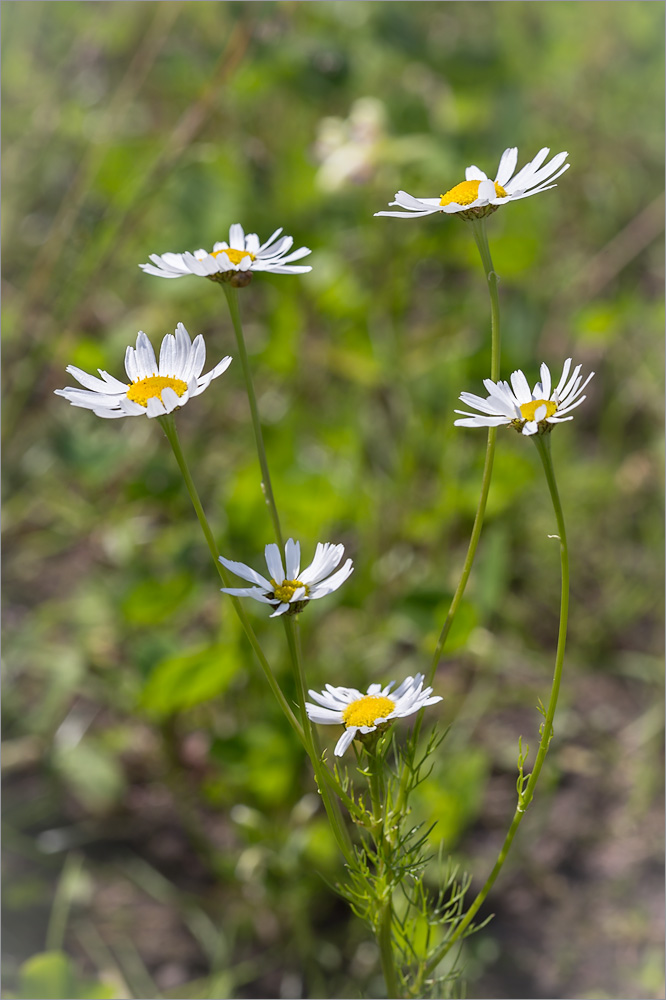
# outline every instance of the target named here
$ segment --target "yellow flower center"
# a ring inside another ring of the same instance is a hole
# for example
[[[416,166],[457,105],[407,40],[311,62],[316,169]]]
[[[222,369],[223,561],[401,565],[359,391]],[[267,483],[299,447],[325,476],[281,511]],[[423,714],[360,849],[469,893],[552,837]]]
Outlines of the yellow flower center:
[[[305,597],[308,593],[308,586],[297,580],[289,580],[285,579],[279,586],[274,580],[271,580],[274,596],[284,603],[289,603],[295,592],[301,588],[305,588]]]
[[[453,203],[464,205],[469,205],[477,199],[480,182],[479,180],[461,182],[453,188],[440,197],[440,205],[443,206]],[[494,184],[497,197],[507,197],[507,193],[503,187],[496,183]]]
[[[231,262],[237,265],[245,257],[249,257],[253,261],[256,259],[254,254],[253,254],[248,251],[229,248],[211,252],[211,256],[216,257],[220,254],[226,254]]]
[[[178,396],[182,396],[186,391],[188,387],[186,382],[180,379],[172,377],[165,377],[153,375],[142,379],[135,382],[128,387],[127,398],[146,408],[149,399],[154,397],[161,398],[161,391],[168,387],[174,390]]]
[[[536,411],[542,406],[546,406],[546,418],[551,416],[557,411],[557,403],[553,401],[540,399],[531,401],[520,406],[521,413],[525,420],[534,421]]]
[[[384,718],[395,709],[395,702],[388,697],[367,695],[350,704],[342,713],[344,723],[347,728],[354,726],[373,726],[377,718]]]

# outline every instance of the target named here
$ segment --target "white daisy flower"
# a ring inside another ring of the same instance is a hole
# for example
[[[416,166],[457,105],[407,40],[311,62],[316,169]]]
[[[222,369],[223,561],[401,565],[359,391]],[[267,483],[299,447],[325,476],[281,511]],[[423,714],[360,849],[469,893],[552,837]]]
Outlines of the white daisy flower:
[[[495,181],[490,180],[484,172],[474,165],[468,167],[465,172],[466,180],[458,184],[438,198],[416,198],[404,191],[398,191],[391,205],[397,205],[402,211],[385,211],[374,214],[380,216],[403,217],[418,217],[440,212],[448,214],[459,214],[466,219],[479,218],[492,213],[501,205],[537,194],[556,186],[553,182],[568,169],[569,164],[563,165],[569,153],[561,152],[554,156],[546,165],[542,166],[550,151],[548,147],[542,148],[533,159],[514,176],[518,153],[516,146],[505,150],[501,157]]]
[[[466,404],[480,411],[480,416],[457,410],[464,418],[453,422],[458,426],[483,427],[509,425],[526,435],[550,431],[555,424],[573,419],[568,413],[581,404],[586,397],[581,393],[595,373],[590,373],[584,382],[580,375],[581,365],[577,365],[569,378],[572,359],[565,360],[561,378],[556,388],[551,393],[551,375],[548,367],[543,363],[540,368],[541,379],[531,391],[524,373],[519,370],[512,372],[510,383],[502,381],[495,383],[489,379],[483,381],[489,395],[486,399],[464,391],[459,398]]]
[[[277,229],[264,244],[260,244],[257,234],[245,234],[241,224],[234,224],[230,227],[229,242],[217,242],[211,252],[201,249],[194,252],[155,254],[150,255],[151,263],[138,265],[147,273],[166,278],[177,278],[192,274],[207,277],[215,281],[229,281],[239,286],[248,284],[251,279],[251,272],[264,271],[280,274],[294,274],[311,271],[311,266],[293,266],[295,262],[312,252],[305,246],[290,253],[294,241],[290,235],[277,239],[282,232],[282,228]]]
[[[442,700],[441,696],[432,696],[432,687],[423,688],[424,674],[418,674],[414,677],[409,676],[393,691],[394,680],[383,688],[378,684],[371,684],[365,694],[353,688],[326,686],[326,690],[320,693],[310,690],[309,694],[317,704],[305,703],[308,716],[311,721],[319,724],[342,725],[346,727],[334,750],[335,756],[342,756],[359,733],[363,735],[386,727],[391,720],[406,717]]]
[[[239,597],[250,597],[262,603],[269,604],[276,609],[270,617],[280,616],[286,612],[293,614],[302,611],[308,601],[326,596],[341,586],[353,571],[352,559],[348,559],[338,571],[330,575],[340,562],[344,553],[344,545],[318,542],[313,562],[304,570],[300,571],[300,544],[290,539],[285,544],[285,573],[279,547],[274,542],[265,546],[265,556],[269,577],[264,577],[246,564],[219,557],[221,563],[234,574],[257,585],[249,588],[222,588],[222,592]]]
[[[125,366],[130,385],[126,384],[98,368],[101,379],[93,376],[72,365],[66,369],[84,388],[71,387],[55,390],[56,394],[65,397],[72,405],[90,409],[100,417],[109,418],[145,415],[150,418],[163,416],[184,405],[189,398],[201,394],[211,382],[227,369],[232,360],[230,356],[225,357],[207,374],[201,375],[205,360],[205,345],[201,334],[192,341],[183,324],[179,322],[174,335],[166,335],[162,341],[158,363],[152,346],[145,333],[141,331],[137,334],[136,348],[126,347]]]

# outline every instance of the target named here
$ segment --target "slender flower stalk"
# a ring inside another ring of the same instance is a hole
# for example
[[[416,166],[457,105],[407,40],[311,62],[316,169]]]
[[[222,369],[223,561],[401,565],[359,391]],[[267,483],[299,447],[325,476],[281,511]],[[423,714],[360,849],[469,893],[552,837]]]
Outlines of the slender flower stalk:
[[[283,616],[283,621],[297,688],[297,694],[304,738],[304,746],[310,758],[324,806],[335,837],[339,847],[348,864],[352,861],[353,851],[349,834],[342,817],[337,799],[331,795],[330,786],[335,780],[321,758],[321,754],[305,705],[306,684],[301,651],[299,624],[294,616]]]
[[[384,827],[386,812],[386,789],[384,755],[377,752],[379,732],[374,732],[365,747],[368,762],[367,769],[371,800],[374,830],[373,837],[378,846],[378,876],[390,876],[384,861],[385,849],[384,843],[385,837]],[[385,982],[387,999],[393,1000],[402,997],[398,982],[393,944],[393,895],[391,886],[385,882],[381,911],[376,932]]]
[[[181,446],[173,415],[169,414],[158,418],[172,449],[217,570],[226,588],[232,582],[219,559],[219,555],[212,531],[204,511]],[[277,681],[258,641],[242,603],[238,598],[232,597],[233,606],[272,691],[287,719],[307,750],[307,745],[302,725],[297,720]]]
[[[464,565],[435,649],[427,681],[428,685],[432,683],[444,647],[467,584],[474,560],[483,525],[493,467],[496,442],[497,427],[489,427],[488,432],[486,451],[479,499]],[[494,269],[487,237],[485,218],[472,219],[472,230],[485,273],[490,297],[491,311],[491,378],[495,381],[499,378],[501,345],[499,300],[498,291],[498,276]]]
[[[522,777],[523,754],[519,759],[518,803],[510,826],[491,873],[469,908],[465,917],[458,925],[455,931],[439,950],[425,968],[424,977],[429,976],[454,945],[464,935],[494,884],[503,866],[515,835],[533,795],[553,734],[553,722],[557,706],[562,674],[567,634],[569,598],[569,556],[565,524],[553,466],[549,432],[532,436],[542,462],[557,522],[561,567],[561,590],[560,613],[556,657],[549,701],[540,730],[540,742],[533,769],[528,779]]]
[[[382,967],[386,985],[386,998],[400,998],[402,994],[398,986],[392,942],[393,936],[392,928],[393,912],[392,900],[390,896],[385,904],[382,912],[378,937]]]
[[[277,508],[274,497],[263,438],[260,419],[254,386],[243,333],[237,288],[228,283],[223,283],[222,287],[225,293],[236,337],[250,408],[255,440],[262,476],[262,488],[269,509],[277,543],[281,550],[285,548]]]

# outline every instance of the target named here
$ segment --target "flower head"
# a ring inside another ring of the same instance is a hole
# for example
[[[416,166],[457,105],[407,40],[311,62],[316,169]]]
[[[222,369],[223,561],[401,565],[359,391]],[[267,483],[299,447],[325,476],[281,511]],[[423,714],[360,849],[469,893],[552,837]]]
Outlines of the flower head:
[[[432,696],[432,687],[423,688],[424,675],[418,673],[415,677],[409,676],[393,691],[394,681],[382,688],[380,684],[371,684],[365,694],[356,689],[326,685],[326,690],[320,693],[310,690],[309,694],[317,704],[306,702],[306,708],[309,719],[317,724],[345,725],[345,729],[334,750],[335,756],[342,756],[358,733],[363,735],[387,727],[390,720],[406,717],[442,700],[440,696]]]
[[[152,346],[145,333],[138,332],[135,348],[127,347],[125,358],[125,368],[130,382],[129,386],[98,368],[101,379],[91,375],[70,364],[66,370],[86,388],[71,387],[55,390],[56,394],[65,397],[72,405],[90,409],[100,417],[115,418],[144,415],[150,418],[159,417],[185,405],[189,398],[201,394],[211,382],[227,369],[232,360],[230,356],[225,357],[207,374],[201,375],[205,360],[205,346],[203,338],[200,334],[192,342],[183,324],[179,322],[174,335],[167,334],[162,341],[158,363]]]
[[[402,211],[385,211],[374,214],[380,216],[403,217],[418,217],[440,212],[459,215],[468,220],[485,216],[495,211],[501,205],[536,194],[556,186],[553,182],[568,169],[569,164],[563,165],[569,153],[561,152],[554,156],[546,165],[542,166],[550,151],[548,147],[542,148],[533,159],[514,176],[518,152],[516,146],[505,150],[501,157],[495,180],[490,180],[484,172],[474,165],[467,167],[465,174],[466,178],[438,198],[416,198],[404,191],[398,191],[391,205],[397,205]]]
[[[222,588],[223,592],[237,597],[246,596],[270,605],[276,609],[270,617],[280,616],[286,612],[293,614],[302,610],[308,601],[326,596],[341,586],[353,571],[352,559],[348,559],[337,572],[331,573],[339,564],[344,553],[344,546],[318,542],[313,562],[305,569],[300,571],[300,544],[290,539],[285,544],[285,570],[279,548],[274,542],[265,546],[265,555],[269,578],[265,577],[243,563],[232,561],[220,556],[220,561],[225,567],[238,576],[256,585],[248,588]]]
[[[277,229],[265,243],[260,244],[257,234],[245,234],[241,224],[234,224],[230,227],[229,242],[217,242],[211,252],[201,249],[194,252],[155,254],[150,255],[151,263],[138,265],[147,273],[166,278],[177,278],[192,274],[206,277],[215,281],[227,281],[240,287],[249,283],[252,272],[265,271],[281,274],[293,274],[311,271],[311,266],[293,266],[293,263],[312,252],[305,246],[290,253],[294,241],[290,235],[277,239],[282,232],[282,228]]]
[[[569,378],[572,359],[567,359],[564,364],[561,378],[556,388],[551,391],[551,375],[548,367],[543,363],[540,368],[541,379],[531,391],[524,373],[519,370],[512,372],[510,383],[502,381],[496,383],[489,379],[483,381],[489,394],[487,399],[464,391],[459,398],[466,404],[480,411],[480,415],[473,415],[456,409],[464,418],[455,421],[455,425],[477,427],[510,425],[525,435],[549,432],[556,423],[573,419],[568,413],[582,403],[585,398],[581,393],[595,373],[590,373],[584,381],[580,375],[581,365],[577,365]]]

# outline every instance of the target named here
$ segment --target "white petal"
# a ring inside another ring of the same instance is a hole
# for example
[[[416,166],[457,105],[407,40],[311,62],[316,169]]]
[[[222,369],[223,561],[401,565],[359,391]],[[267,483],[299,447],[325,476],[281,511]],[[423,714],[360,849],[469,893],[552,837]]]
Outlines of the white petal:
[[[107,419],[121,418],[129,415],[119,410],[100,410],[93,408],[92,412],[98,416]]]
[[[270,246],[283,230],[281,226],[280,228],[276,229],[266,242],[259,248],[259,252],[263,251]]]
[[[168,334],[163,338],[160,350],[158,371],[161,376],[173,375],[175,368],[174,360],[175,361],[177,346],[175,336]]]
[[[465,169],[465,177],[467,181],[472,181],[476,180],[481,181],[487,180],[487,174],[474,165],[471,165]]]
[[[480,182],[476,202],[472,202],[472,206],[477,203],[486,203],[495,198],[496,194],[494,182],[488,179]]]
[[[206,352],[205,344],[202,335],[198,335],[193,341],[186,360],[182,370],[178,376],[188,383],[191,379],[199,377],[205,364]]]
[[[280,257],[280,263],[283,265],[289,264],[310,254],[311,250],[306,247],[302,247],[286,256]]]
[[[336,698],[333,694],[326,692],[319,693],[313,690],[309,690],[309,694],[318,704],[331,711],[336,711],[340,716],[342,722],[341,711],[349,705],[348,700]]]
[[[348,748],[356,735],[358,727],[352,727],[347,728],[338,741],[335,748],[334,753],[335,756],[342,756]]]
[[[572,359],[568,357],[564,363],[561,378],[555,390],[554,389],[553,397],[557,396],[558,398],[562,388],[567,380],[569,372],[571,367]]]
[[[243,227],[240,224],[236,223],[231,225],[229,233],[229,244],[232,249],[245,250],[245,243]]]
[[[580,383],[580,379],[578,378],[582,365],[578,364],[574,369],[566,385],[562,389],[558,391],[558,397],[559,401],[565,401],[569,395],[575,392],[577,387]]]
[[[396,193],[394,202],[390,203],[392,205],[397,205],[401,207],[418,211],[425,209],[429,209],[431,205],[423,199],[417,198],[404,191],[401,190]]]
[[[511,376],[511,385],[518,401],[521,405],[532,400],[532,394],[525,376],[521,370],[515,370]]]
[[[275,612],[268,617],[272,618],[283,615],[289,608],[289,603],[281,603]]]
[[[292,247],[294,241],[292,236],[284,236],[275,244],[267,250],[261,251],[258,256],[264,259],[269,259],[276,258],[283,255]]]
[[[533,175],[544,161],[550,151],[549,147],[543,147],[536,155],[533,160],[529,162],[509,181],[507,185],[503,185],[510,193],[520,189],[525,189],[529,183]]]
[[[303,583],[310,584],[314,584],[325,578],[339,563],[344,553],[344,546],[327,543],[318,543],[313,562],[301,573],[299,578]]]
[[[219,555],[219,561],[230,571],[241,578],[260,585],[271,593],[273,588],[269,580],[268,580],[252,568],[240,562],[232,561]]]
[[[508,418],[499,416],[495,417],[489,416],[477,415],[475,416],[469,416],[462,419],[458,419],[454,421],[454,426],[477,427],[493,427],[508,423]],[[459,413],[460,411],[454,411]]]
[[[170,387],[165,387],[161,393],[161,399],[165,409],[166,413],[170,413],[176,408],[184,406],[188,398],[188,393],[186,392],[180,396]]]
[[[497,401],[491,398],[485,399],[474,394],[466,392],[462,392],[459,397],[462,402],[487,414],[498,415]]]
[[[144,332],[141,330],[137,336],[136,347],[136,361],[140,379],[158,374],[158,366],[153,348],[148,338]]]
[[[343,724],[342,713],[312,705],[307,701],[305,705],[308,716],[311,721],[320,724]]]
[[[382,216],[398,218],[406,218],[411,217],[416,218],[426,216],[432,214],[440,209],[429,209],[418,212],[407,211],[403,212],[398,212],[382,211],[374,213],[374,217]]]
[[[146,412],[147,410],[147,416],[152,419],[157,417],[164,416],[167,412],[165,407],[159,398],[155,396],[148,398]]]
[[[285,577],[280,551],[276,543],[268,543],[265,548],[265,557],[267,565],[271,578],[278,585],[283,584]]]
[[[315,584],[310,590],[310,596],[313,598],[319,598],[327,595],[337,589],[346,581],[353,571],[352,559],[348,559],[342,568],[327,579],[320,583]]]
[[[258,602],[274,606],[275,602],[265,596],[264,591],[260,588],[220,588],[221,592],[225,593],[231,596],[240,597],[250,597]]]
[[[147,412],[146,408],[124,396],[125,397],[118,397],[118,406],[122,411],[126,415],[136,416],[141,415],[145,416]]]
[[[526,189],[531,189],[543,183],[552,181],[553,177],[557,172],[561,173],[560,168],[569,154],[565,150],[555,156],[544,166],[540,169],[533,172],[526,185],[524,185]]]
[[[267,271],[276,274],[299,274],[306,273],[312,270],[312,266],[280,266],[268,264],[264,265],[259,262],[255,262],[252,270],[259,271]]]
[[[419,673],[415,677],[409,676],[404,679],[398,687],[393,692],[391,697],[396,702],[400,700],[406,693],[414,688],[418,688],[422,684],[424,679],[424,675]]]
[[[290,538],[287,541],[285,547],[286,578],[290,580],[294,580],[298,579],[298,575],[300,568],[300,543]]]
[[[577,399],[573,402],[562,408],[558,408],[557,413],[548,418],[551,421],[556,421],[562,419],[574,419],[564,416],[573,409],[577,408],[588,396],[584,395]]]
[[[135,348],[128,346],[126,350],[125,359],[125,366],[127,375],[130,381],[133,382],[138,381],[141,377],[139,371]]]
[[[228,368],[232,360],[229,355],[221,361],[208,373],[199,377],[195,382],[195,389],[192,395],[198,395],[206,389],[212,380],[218,377]]]
[[[515,170],[517,162],[518,151],[516,146],[505,149],[501,157],[495,181],[500,186],[505,187]]]

